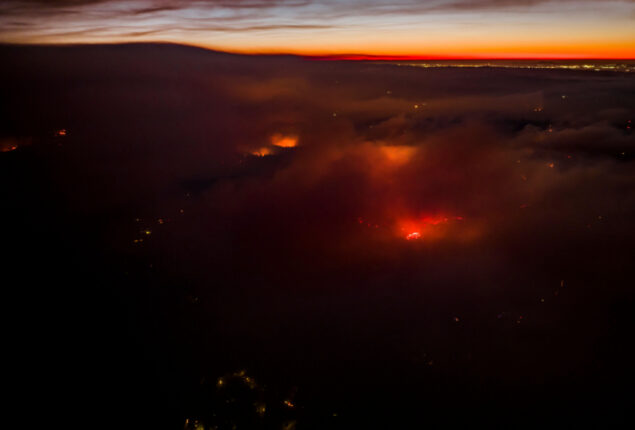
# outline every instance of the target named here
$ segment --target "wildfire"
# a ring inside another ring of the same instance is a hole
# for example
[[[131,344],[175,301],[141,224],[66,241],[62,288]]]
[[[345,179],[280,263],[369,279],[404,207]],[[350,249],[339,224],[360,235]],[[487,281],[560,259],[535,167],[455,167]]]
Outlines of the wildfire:
[[[30,139],[21,138],[23,139],[9,137],[9,138],[0,139],[0,152],[5,153],[14,151],[18,149],[19,147],[30,144]]]
[[[406,217],[395,219],[387,225],[378,220],[368,219],[360,216],[356,219],[358,224],[365,229],[376,231],[380,235],[389,234],[391,238],[397,237],[403,240],[412,241],[425,239],[426,242],[439,240],[445,238],[451,238],[462,240],[471,240],[481,236],[481,230],[479,226],[474,224],[468,225],[463,223],[465,218],[461,216],[432,216]]]
[[[406,239],[409,240],[415,240],[420,239],[422,235],[421,234],[421,233],[416,231],[408,234],[407,233]]]
[[[418,218],[403,219],[397,222],[398,234],[401,237],[409,241],[421,239],[425,237],[427,239],[438,239],[446,236],[451,228],[451,224],[465,220],[460,216],[451,217],[443,216],[425,216]]]
[[[265,147],[262,147],[262,148],[250,152],[250,154],[255,156],[262,157],[267,156],[272,154],[274,152],[270,149],[272,148]]]
[[[407,146],[403,145],[390,145],[388,146],[382,146],[381,149],[382,154],[386,157],[388,161],[394,164],[399,165],[405,164],[409,162],[412,158],[416,150],[414,147]]]
[[[270,140],[272,145],[277,147],[288,148],[296,147],[298,143],[298,136],[294,135],[285,135],[277,133],[272,136]]]

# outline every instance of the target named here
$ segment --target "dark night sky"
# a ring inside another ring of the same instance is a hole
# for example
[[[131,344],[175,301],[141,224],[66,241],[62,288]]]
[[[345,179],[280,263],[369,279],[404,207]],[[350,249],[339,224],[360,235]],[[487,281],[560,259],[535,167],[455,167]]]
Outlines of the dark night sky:
[[[108,45],[77,47],[0,47],[1,84],[0,164],[7,275],[19,275],[5,285],[20,331],[12,341],[27,367],[20,386],[45,398],[59,397],[58,388],[73,388],[55,414],[73,422],[82,411],[91,420],[121,426],[182,428],[184,418],[203,417],[218,405],[217,379],[244,369],[267,398],[267,429],[295,419],[298,428],[344,428],[384,419],[393,424],[412,416],[420,426],[486,422],[495,427],[529,427],[616,420],[625,415],[633,394],[620,391],[632,382],[634,171],[635,83],[630,73],[555,70],[423,68],[354,62],[310,61],[292,57],[245,57],[174,45]]]

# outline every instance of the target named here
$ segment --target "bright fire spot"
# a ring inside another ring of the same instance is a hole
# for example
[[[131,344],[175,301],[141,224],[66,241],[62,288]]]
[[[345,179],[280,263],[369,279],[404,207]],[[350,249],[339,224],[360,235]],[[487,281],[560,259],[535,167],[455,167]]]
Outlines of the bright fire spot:
[[[250,154],[255,156],[262,157],[269,155],[270,155],[273,153],[271,149],[266,147],[264,147],[257,150],[251,151]]]
[[[407,240],[416,240],[421,238],[421,234],[422,233],[414,231],[416,232],[409,233],[406,237]]]
[[[7,144],[9,145],[4,145],[0,146],[0,152],[10,152],[15,150],[19,147],[17,145],[13,144]]]
[[[430,244],[443,240],[449,240],[455,242],[470,242],[483,236],[484,228],[483,222],[467,222],[464,216],[451,215],[420,215],[410,217],[394,218],[390,221],[386,220],[389,224],[375,222],[375,220],[359,216],[355,220],[364,231],[372,232],[379,237],[411,241],[418,240]]]
[[[67,130],[65,129],[62,129],[58,130],[55,134],[55,136],[66,136],[67,134]]]
[[[442,216],[424,216],[417,218],[403,219],[397,222],[396,228],[398,236],[409,240],[416,240],[425,237],[427,241],[434,241],[446,236],[452,232],[454,228],[453,225],[458,222],[463,222],[464,218],[460,216],[454,216],[450,217]]]
[[[414,147],[407,146],[403,145],[396,145],[392,146],[382,146],[381,150],[384,156],[391,162],[397,164],[404,164],[410,161],[416,150]]]
[[[289,148],[296,147],[298,143],[298,136],[290,135],[274,134],[271,138],[271,144],[278,147]]]

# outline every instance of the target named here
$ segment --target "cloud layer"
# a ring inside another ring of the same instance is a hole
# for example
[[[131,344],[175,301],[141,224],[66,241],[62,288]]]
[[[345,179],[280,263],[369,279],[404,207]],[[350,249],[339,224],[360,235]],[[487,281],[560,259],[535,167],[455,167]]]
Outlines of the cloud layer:
[[[139,315],[149,349],[165,351],[152,356],[169,361],[186,385],[240,366],[256,369],[264,379],[292,381],[331,408],[358,400],[389,409],[409,402],[470,404],[518,389],[522,396],[548,398],[566,381],[570,398],[606,393],[625,367],[628,347],[619,339],[633,327],[628,312],[611,311],[631,300],[635,195],[633,191],[633,77],[628,74],[514,69],[425,69],[384,64],[309,61],[290,57],[244,57],[173,45],[130,45],[64,48],[1,47],[2,63],[16,66],[1,70],[3,122],[1,142],[17,142],[18,149],[1,153],[2,160],[34,160],[34,176],[51,187],[51,205],[42,207],[62,218],[61,232],[82,227],[102,252],[112,253],[136,279],[108,286]],[[83,249],[85,237],[67,246]]]

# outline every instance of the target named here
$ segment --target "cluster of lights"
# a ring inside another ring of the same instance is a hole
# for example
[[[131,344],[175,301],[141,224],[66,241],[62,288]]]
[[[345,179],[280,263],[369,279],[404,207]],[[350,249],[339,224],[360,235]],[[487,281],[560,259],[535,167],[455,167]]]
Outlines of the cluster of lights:
[[[138,237],[132,240],[134,244],[141,244],[148,238],[153,234],[153,230],[149,227],[145,227],[139,228]],[[154,222],[159,225],[164,225],[172,221],[170,218],[157,218]],[[143,225],[144,221],[140,218],[135,218],[135,222]],[[179,214],[184,214],[184,210],[179,208]]]
[[[593,71],[599,72],[604,71],[622,72],[629,73],[635,71],[635,66],[625,63],[609,63],[587,64],[546,63],[540,63],[528,64],[520,63],[486,62],[475,62],[461,63],[457,62],[439,63],[422,62],[420,63],[396,63],[396,65],[401,66],[427,68],[500,68],[523,69],[554,70],[570,70]]]

